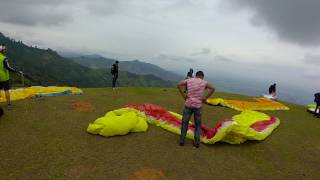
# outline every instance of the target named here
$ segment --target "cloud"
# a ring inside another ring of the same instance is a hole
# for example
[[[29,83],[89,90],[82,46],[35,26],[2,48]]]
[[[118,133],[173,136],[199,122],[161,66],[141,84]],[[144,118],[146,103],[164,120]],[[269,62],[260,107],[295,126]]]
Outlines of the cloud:
[[[119,15],[141,17],[145,17],[151,14],[162,12],[165,9],[174,11],[177,7],[175,5],[181,6],[184,4],[190,4],[189,0],[186,2],[183,0],[167,0],[159,1],[155,0],[151,1],[135,0],[96,0],[92,1],[86,0],[0,0],[0,22],[8,23],[12,24],[29,26],[40,25],[46,26],[47,25],[62,25],[72,21],[76,17],[77,11],[87,12],[91,15],[102,17],[106,17],[114,15]]]
[[[304,46],[315,46],[320,45],[320,10],[319,12],[320,4],[320,0],[227,0],[228,4],[235,9],[247,9],[252,10],[253,14],[250,21],[254,26],[261,26],[265,25],[276,32],[279,38],[285,41],[298,44]]]
[[[103,0],[95,0],[93,1],[86,1],[84,4],[84,5],[88,11],[92,14],[99,16],[107,16],[116,14],[122,12],[122,11],[129,3],[129,1],[119,0],[111,0],[107,1]]]
[[[67,22],[72,21],[72,15],[69,10],[66,6],[71,4],[71,0],[64,0],[66,1],[58,0],[52,0],[48,1],[38,0],[0,0],[0,21],[3,22],[13,24],[32,26],[37,25],[60,25]]]
[[[157,55],[156,54],[155,58],[160,60],[167,61],[179,62],[186,63],[191,63],[196,62],[196,60],[191,58],[180,56],[169,55],[164,53],[161,53]]]
[[[196,52],[191,54],[191,56],[207,55],[211,53],[211,49],[207,48],[203,48],[200,52]]]
[[[304,74],[304,78],[305,77],[309,79],[314,79],[314,80],[318,79],[319,81],[319,74],[318,70],[313,69],[309,69],[311,70],[307,70]]]
[[[235,62],[231,59],[223,56],[218,55],[217,54],[214,58],[215,61],[226,62]]]
[[[306,54],[304,60],[305,63],[308,64],[313,65],[320,66],[320,55],[318,54]]]

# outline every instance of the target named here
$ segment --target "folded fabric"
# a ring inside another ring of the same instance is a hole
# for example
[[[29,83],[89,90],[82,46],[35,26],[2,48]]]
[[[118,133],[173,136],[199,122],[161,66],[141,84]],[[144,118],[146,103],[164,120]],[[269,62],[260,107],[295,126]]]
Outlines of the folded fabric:
[[[182,116],[176,113],[169,111],[162,107],[151,104],[137,104],[133,105],[129,105],[125,108],[120,109],[108,112],[105,116],[96,120],[92,124],[90,123],[86,131],[93,134],[97,134],[108,137],[118,135],[124,135],[130,132],[145,132],[148,127],[146,122],[160,127],[172,133],[180,135],[182,123]],[[201,142],[208,144],[213,144],[220,141],[232,144],[239,144],[244,142],[247,140],[263,140],[270,135],[275,128],[277,128],[280,123],[279,119],[275,117],[271,117],[263,113],[247,110],[249,111],[244,111],[240,114],[232,117],[232,118],[219,121],[213,129],[206,126],[201,126]],[[187,135],[187,138],[194,139],[195,127],[193,123],[189,123]]]
[[[43,97],[56,96],[68,94],[79,95],[83,93],[81,89],[74,87],[63,87],[51,86],[47,87],[37,86],[31,86],[33,87],[14,89],[16,90],[10,90],[10,96],[12,101],[20,100],[32,97]],[[5,102],[6,100],[4,95],[4,91],[1,91],[2,96],[0,98],[0,102]]]
[[[228,100],[221,98],[212,98],[207,100],[207,103],[211,105],[228,107],[234,109],[238,111],[251,110],[268,110],[272,111],[277,110],[288,110],[290,109],[286,106],[278,102],[274,101],[270,99],[264,98],[254,98],[255,101],[254,102],[248,101],[232,100]]]

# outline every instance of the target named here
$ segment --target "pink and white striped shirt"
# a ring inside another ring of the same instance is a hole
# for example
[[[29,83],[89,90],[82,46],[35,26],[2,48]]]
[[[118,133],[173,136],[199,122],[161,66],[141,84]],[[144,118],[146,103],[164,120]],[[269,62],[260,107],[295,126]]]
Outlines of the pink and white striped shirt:
[[[194,108],[201,108],[202,104],[203,93],[206,88],[208,84],[208,82],[199,78],[192,78],[181,81],[179,84],[182,85],[186,85],[188,90],[187,95],[188,99],[187,97],[185,104],[187,107]]]

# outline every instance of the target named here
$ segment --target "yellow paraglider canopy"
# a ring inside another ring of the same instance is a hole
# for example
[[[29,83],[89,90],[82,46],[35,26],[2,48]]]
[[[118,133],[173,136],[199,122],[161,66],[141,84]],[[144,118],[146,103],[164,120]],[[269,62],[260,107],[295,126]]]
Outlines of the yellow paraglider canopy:
[[[61,87],[51,86],[47,87],[37,86],[31,86],[33,87],[14,89],[16,90],[10,90],[10,96],[12,101],[20,100],[36,96],[54,96],[66,94],[81,94],[83,93],[81,89],[74,87]],[[4,91],[1,91],[0,103],[1,102],[5,102],[6,100],[4,95]]]

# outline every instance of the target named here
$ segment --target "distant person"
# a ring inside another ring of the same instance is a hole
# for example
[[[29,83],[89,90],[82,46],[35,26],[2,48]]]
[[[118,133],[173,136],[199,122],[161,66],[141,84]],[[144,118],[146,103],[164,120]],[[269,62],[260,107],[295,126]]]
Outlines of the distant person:
[[[276,89],[276,83],[275,83],[269,87],[269,95],[270,95],[275,98],[277,96]]]
[[[185,79],[188,79],[193,78],[193,70],[191,67],[189,71],[187,74],[187,75]],[[186,93],[188,89],[186,85],[185,88],[184,93]]]
[[[190,118],[191,118],[192,114],[194,114],[195,133],[193,145],[197,148],[200,146],[201,124],[201,111],[202,103],[206,101],[213,93],[215,90],[214,86],[210,85],[207,81],[203,80],[204,78],[204,74],[202,71],[198,71],[195,78],[186,79],[178,83],[177,87],[180,93],[185,100],[185,105],[183,113],[182,122],[181,132],[179,146],[183,146],[185,142],[185,137],[187,133]],[[188,92],[185,94],[182,89],[182,88],[186,86],[188,87]],[[208,94],[204,96],[204,90],[208,88]]]
[[[193,78],[193,69],[191,67],[189,71],[187,74],[186,79]]]
[[[9,71],[11,72],[23,74],[21,71],[18,71],[9,66],[8,58],[5,56],[6,50],[7,50],[5,46],[1,45],[0,46],[0,90],[2,90],[3,89],[5,91],[5,95],[7,104],[7,109],[10,109],[11,103],[9,89],[10,91],[10,78]],[[0,95],[1,97],[1,93]]]
[[[313,96],[315,96],[315,98],[314,102],[316,103],[316,107],[314,112],[314,116],[317,116],[319,119],[320,115],[320,92],[318,93],[317,93]]]
[[[116,83],[118,78],[119,66],[118,67],[119,61],[117,61],[112,65],[111,69],[112,79],[112,87],[114,91],[116,87]]]

